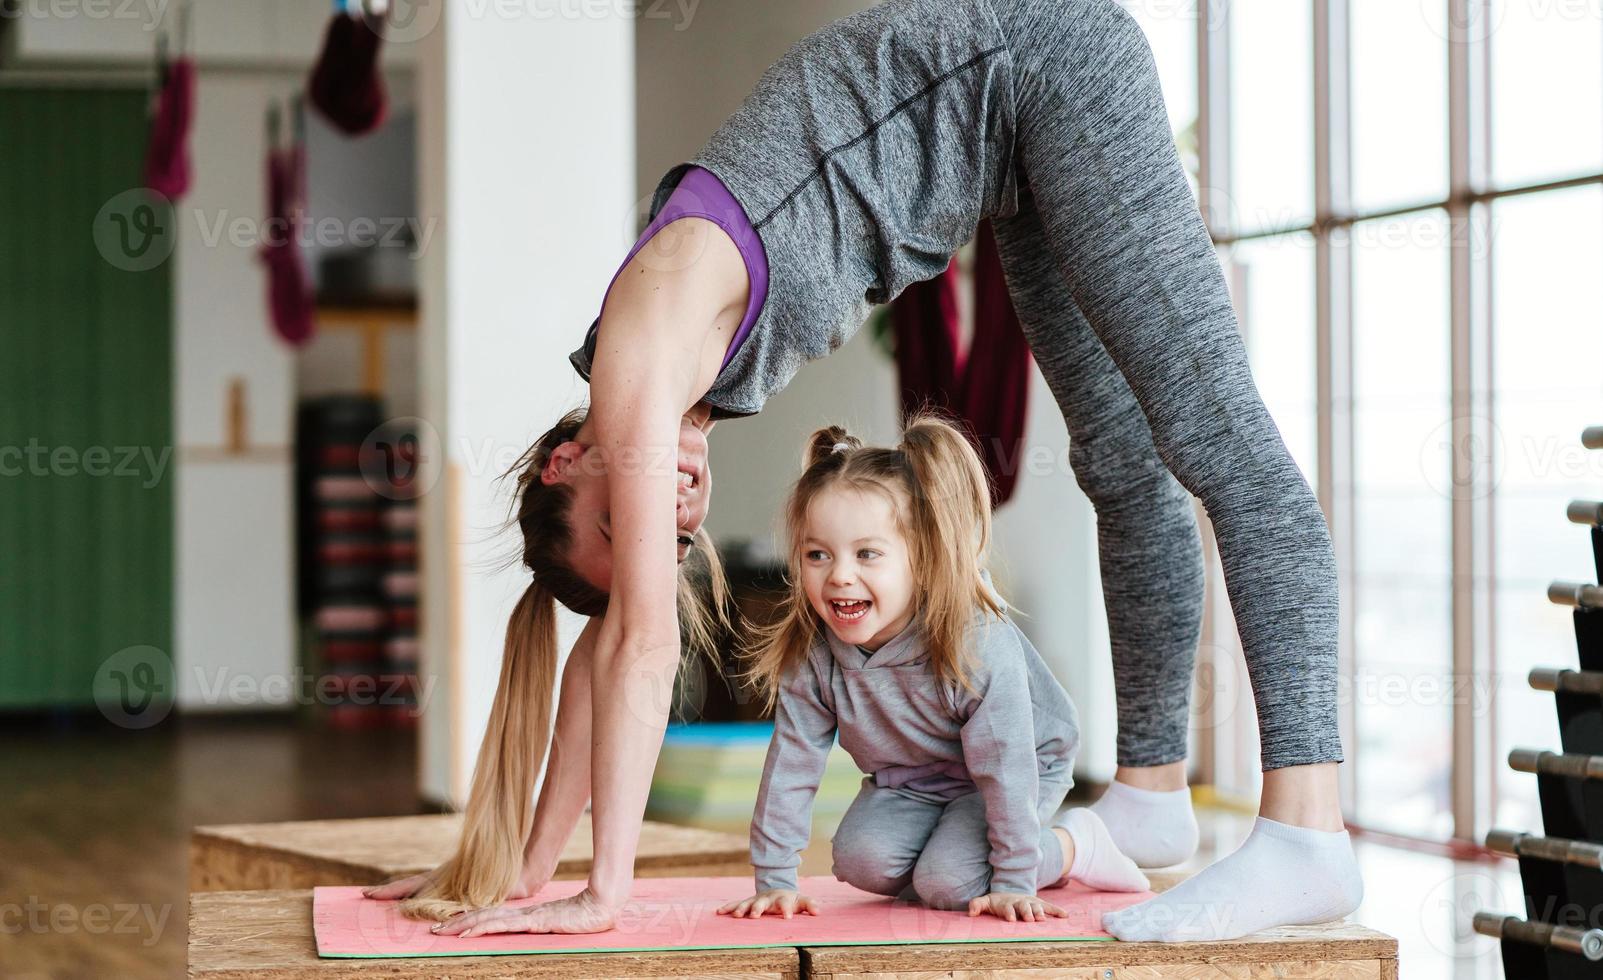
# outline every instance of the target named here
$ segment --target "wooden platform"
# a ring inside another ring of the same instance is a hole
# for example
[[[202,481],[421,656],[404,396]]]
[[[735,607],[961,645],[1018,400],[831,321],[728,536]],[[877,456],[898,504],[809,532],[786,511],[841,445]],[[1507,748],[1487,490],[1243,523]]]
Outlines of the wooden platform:
[[[367,977],[399,980],[453,978],[563,978],[716,976],[736,980],[751,978],[842,980],[1150,980],[1156,978],[1255,980],[1395,980],[1398,975],[1396,939],[1353,924],[1284,928],[1226,942],[1177,944],[1097,942],[985,943],[749,949],[630,953],[559,954],[378,959],[319,959],[313,938],[310,891],[209,892],[190,896],[189,976],[198,980],[312,980]]]
[[[1334,923],[1320,926],[1285,927],[1230,941],[1199,943],[1048,942],[809,947],[800,948],[803,969],[809,980],[1141,980],[1172,978],[1179,980],[1395,980],[1398,976],[1398,943],[1393,937],[1356,924]],[[1187,877],[1185,872],[1147,872],[1154,890],[1161,892]]]
[[[612,977],[641,979],[711,975],[728,980],[800,980],[800,954],[793,948],[719,950],[634,953],[545,954],[526,956],[476,956],[364,959],[322,959],[317,956],[312,927],[312,895],[309,890],[202,893],[190,896],[188,976],[194,980],[326,980],[330,978],[381,978],[391,980],[550,978],[554,980],[589,980]]]
[[[803,967],[809,980],[1058,980],[1150,980],[1154,978],[1228,980],[1395,980],[1398,976],[1397,943],[1392,937],[1355,924],[1335,923],[1330,925],[1282,928],[1231,941],[1199,943],[1046,942],[801,948]]]
[[[195,827],[190,838],[190,892],[309,888],[318,885],[367,885],[436,867],[450,856],[460,834],[460,814]],[[647,821],[643,824],[634,873],[639,877],[751,875],[748,839],[743,836]],[[555,880],[587,877],[593,860],[590,815],[583,815],[558,865]]]

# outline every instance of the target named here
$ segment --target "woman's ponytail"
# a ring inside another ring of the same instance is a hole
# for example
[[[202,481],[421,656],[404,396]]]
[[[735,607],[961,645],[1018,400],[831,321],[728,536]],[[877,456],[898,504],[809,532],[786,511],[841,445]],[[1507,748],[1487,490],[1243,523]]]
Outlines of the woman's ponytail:
[[[550,743],[551,707],[556,676],[557,650],[555,601],[537,582],[529,583],[509,618],[500,673],[488,722],[476,762],[458,849],[428,884],[400,907],[408,917],[443,921],[456,912],[495,905],[504,900],[521,875],[525,844],[533,827],[535,785]]]

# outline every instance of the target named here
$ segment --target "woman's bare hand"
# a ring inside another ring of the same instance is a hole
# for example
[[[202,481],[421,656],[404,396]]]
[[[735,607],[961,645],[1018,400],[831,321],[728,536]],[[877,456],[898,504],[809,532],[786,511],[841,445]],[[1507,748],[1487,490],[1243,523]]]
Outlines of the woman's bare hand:
[[[384,883],[364,888],[362,893],[365,898],[380,900],[396,900],[410,898],[424,888],[431,881],[438,868],[433,871],[414,874]]]
[[[573,896],[533,906],[512,908],[502,905],[461,914],[434,926],[431,931],[438,935],[455,935],[467,938],[491,934],[516,932],[577,934],[603,932],[615,927],[616,911],[604,904],[588,888]]]

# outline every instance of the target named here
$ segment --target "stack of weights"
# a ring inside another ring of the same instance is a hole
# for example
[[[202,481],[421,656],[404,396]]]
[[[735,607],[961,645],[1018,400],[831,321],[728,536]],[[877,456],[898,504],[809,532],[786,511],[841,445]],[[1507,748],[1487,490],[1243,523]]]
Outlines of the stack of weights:
[[[311,624],[308,667],[316,675],[310,688],[316,705],[329,727],[364,730],[412,716],[409,706],[412,684],[399,681],[390,668],[388,645],[395,624],[402,619],[415,638],[415,579],[407,601],[410,616],[396,616],[387,593],[388,577],[397,558],[403,561],[402,572],[416,567],[412,528],[403,528],[404,545],[392,543],[388,514],[399,500],[411,509],[409,478],[396,482],[396,473],[408,478],[410,470],[385,465],[373,457],[388,455],[381,404],[373,397],[337,394],[303,402],[297,418],[298,559],[300,611]]]
[[[417,700],[417,501],[410,499],[392,500],[385,514],[385,532],[390,538],[390,571],[385,572],[385,600],[390,608],[390,634],[385,639],[385,689],[394,691],[384,710],[394,728],[417,728],[418,707]],[[412,489],[413,480],[407,480],[407,489]]]
[[[1560,727],[1561,752],[1519,748],[1509,754],[1511,769],[1536,775],[1543,822],[1542,835],[1503,830],[1491,830],[1485,844],[1494,851],[1518,858],[1525,904],[1525,918],[1481,911],[1473,917],[1476,932],[1499,938],[1505,975],[1513,980],[1565,980],[1603,975],[1603,854],[1603,589],[1595,584],[1553,582],[1547,593],[1552,603],[1572,607],[1579,670],[1541,666],[1530,671],[1529,684],[1534,690],[1552,693]],[[1590,527],[1596,575],[1603,582],[1603,502],[1572,501],[1566,510],[1571,521]],[[1582,442],[1590,449],[1603,449],[1603,426],[1585,430]]]
[[[400,464],[387,463],[386,482],[388,501],[383,520],[386,536],[386,571],[381,585],[387,608],[387,633],[384,646],[384,674],[381,679],[382,709],[391,727],[416,727],[418,715],[416,673],[419,656],[418,623],[418,510],[416,498],[422,491],[417,434],[410,430],[396,430],[393,422],[385,430],[399,448]]]

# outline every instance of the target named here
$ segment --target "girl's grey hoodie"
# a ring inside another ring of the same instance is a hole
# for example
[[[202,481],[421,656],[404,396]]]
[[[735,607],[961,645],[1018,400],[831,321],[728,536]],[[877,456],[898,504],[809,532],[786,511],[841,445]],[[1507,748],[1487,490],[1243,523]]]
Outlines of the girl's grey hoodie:
[[[781,676],[772,738],[753,815],[750,847],[757,889],[796,889],[800,853],[809,840],[814,797],[835,738],[876,784],[939,805],[971,792],[983,793],[995,891],[1034,894],[1040,851],[1040,804],[1048,793],[1060,801],[1072,784],[1072,765],[1079,746],[1077,714],[1070,698],[1013,620],[976,615],[969,631],[973,693],[938,682],[923,642],[920,617],[874,653],[841,641],[825,628],[804,659]]]

